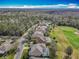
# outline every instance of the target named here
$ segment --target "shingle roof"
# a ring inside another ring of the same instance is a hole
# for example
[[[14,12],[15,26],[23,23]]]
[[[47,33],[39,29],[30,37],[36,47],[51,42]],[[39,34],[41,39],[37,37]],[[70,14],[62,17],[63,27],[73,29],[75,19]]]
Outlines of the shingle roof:
[[[39,56],[43,54],[43,48],[40,44],[36,44],[32,46],[29,54],[35,56]]]
[[[5,47],[4,46],[0,46],[0,54],[4,54],[6,51],[5,52]]]
[[[41,54],[43,56],[49,56],[49,50],[44,43],[41,44],[36,44],[32,46],[30,52],[29,51],[29,56],[33,59],[34,58],[38,58],[36,57],[34,56],[39,56],[38,59],[40,59]],[[41,58],[44,59],[46,58]]]
[[[44,36],[42,32],[37,31],[31,36],[34,38],[36,38],[36,40],[40,40],[44,42],[45,41],[46,41]]]
[[[40,31],[44,33],[46,32],[47,26],[38,26],[36,29],[36,31]]]

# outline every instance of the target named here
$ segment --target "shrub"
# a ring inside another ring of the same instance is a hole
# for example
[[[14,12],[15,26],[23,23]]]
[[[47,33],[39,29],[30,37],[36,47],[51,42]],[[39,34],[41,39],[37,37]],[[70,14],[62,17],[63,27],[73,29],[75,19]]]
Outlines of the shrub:
[[[66,52],[66,54],[70,56],[73,52],[73,51],[72,47],[68,46],[65,52]]]

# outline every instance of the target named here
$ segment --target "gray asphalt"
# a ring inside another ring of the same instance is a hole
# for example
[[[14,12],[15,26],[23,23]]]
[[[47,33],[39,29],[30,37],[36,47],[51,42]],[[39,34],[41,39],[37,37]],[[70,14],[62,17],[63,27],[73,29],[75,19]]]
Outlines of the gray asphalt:
[[[28,35],[29,32],[35,28],[38,24],[35,25],[28,29],[26,33],[19,39],[18,40],[19,44],[17,48],[16,55],[15,53],[14,59],[21,59],[22,54],[23,52],[23,48],[24,44],[22,42],[25,40],[29,40],[24,38],[24,37]]]

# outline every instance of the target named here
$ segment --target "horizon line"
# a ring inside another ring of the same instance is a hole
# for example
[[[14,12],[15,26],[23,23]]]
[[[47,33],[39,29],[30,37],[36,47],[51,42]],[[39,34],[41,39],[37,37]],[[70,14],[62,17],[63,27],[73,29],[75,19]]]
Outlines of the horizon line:
[[[75,9],[73,8],[79,9],[79,6],[76,4],[56,4],[54,5],[29,5],[17,6],[0,6],[0,8],[72,8]]]

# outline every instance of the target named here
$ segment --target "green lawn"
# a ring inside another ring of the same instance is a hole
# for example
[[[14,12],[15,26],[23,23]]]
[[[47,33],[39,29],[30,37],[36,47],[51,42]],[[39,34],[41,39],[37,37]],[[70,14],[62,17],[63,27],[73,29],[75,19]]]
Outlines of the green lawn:
[[[23,51],[23,55],[22,53],[21,59],[28,59],[28,55],[29,51],[28,52],[29,48],[29,47],[27,43],[25,43],[24,46]]]
[[[14,59],[14,54],[9,54],[11,55],[7,55],[5,58],[8,59]],[[3,58],[5,57],[0,57],[0,59],[5,59]]]
[[[12,48],[14,49],[10,49],[9,52],[8,50],[6,55],[5,58],[8,59],[14,59],[14,55],[15,55],[16,48]],[[0,59],[4,59],[3,55],[2,57],[1,55]]]
[[[74,59],[79,59],[77,58],[79,54],[78,51],[79,50],[75,48],[79,48],[79,35],[74,33],[77,31],[78,31],[78,30],[72,27],[62,26],[57,26],[49,32],[49,36],[52,38],[56,37],[55,38],[57,39],[55,39],[57,42],[57,46],[58,52],[57,50],[58,57],[56,58],[61,59],[62,59],[64,55],[63,53],[63,49],[64,51],[66,47],[67,49],[67,47],[72,45],[73,49],[73,53],[74,51],[73,56]]]
[[[12,55],[9,55],[8,54],[7,59],[14,59],[14,54],[10,54]]]
[[[79,35],[78,35],[74,33],[78,30],[72,27],[62,26],[60,26],[60,28],[63,32],[69,41],[75,48],[79,48]]]

